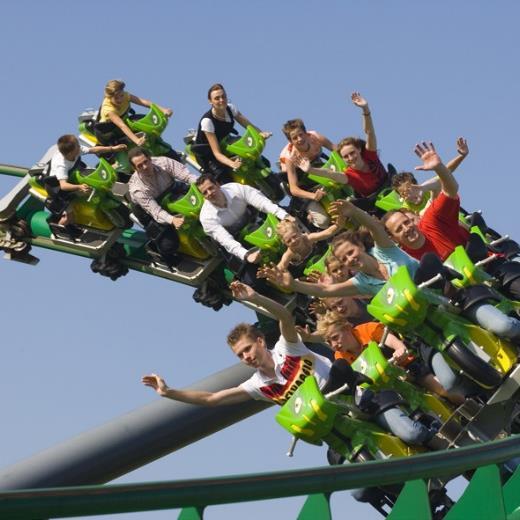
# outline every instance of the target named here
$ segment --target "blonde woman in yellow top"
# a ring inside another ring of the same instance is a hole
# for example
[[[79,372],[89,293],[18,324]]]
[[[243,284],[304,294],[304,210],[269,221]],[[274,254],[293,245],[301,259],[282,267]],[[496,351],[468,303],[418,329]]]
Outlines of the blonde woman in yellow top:
[[[97,135],[102,134],[107,132],[110,127],[102,123],[111,123],[132,142],[138,146],[142,146],[145,141],[145,137],[139,137],[126,125],[122,118],[127,113],[130,108],[130,103],[132,103],[146,107],[150,107],[152,101],[133,95],[125,90],[125,83],[120,80],[110,80],[106,85],[104,91],[104,98],[100,110]],[[160,109],[167,117],[171,116],[173,112],[170,108],[165,108],[157,105]]]

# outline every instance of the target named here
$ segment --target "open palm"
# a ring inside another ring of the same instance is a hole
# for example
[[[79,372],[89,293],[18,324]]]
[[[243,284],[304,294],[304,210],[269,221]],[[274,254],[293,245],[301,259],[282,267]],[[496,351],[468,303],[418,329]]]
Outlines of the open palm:
[[[367,100],[361,96],[360,92],[355,92],[351,94],[351,99],[354,104],[359,107],[362,108],[366,107],[368,104]]]
[[[430,143],[423,142],[422,144],[417,144],[414,150],[417,156],[422,160],[423,164],[414,168],[417,170],[434,170],[441,164],[441,160],[435,149],[434,145]]]
[[[239,281],[235,281],[230,284],[230,288],[232,292],[233,297],[239,300],[249,300],[255,295],[255,291],[249,286]]]
[[[281,269],[276,266],[266,266],[258,270],[257,277],[266,279],[272,283],[280,286],[286,288],[291,288],[292,284],[294,280],[292,276],[287,269]]]

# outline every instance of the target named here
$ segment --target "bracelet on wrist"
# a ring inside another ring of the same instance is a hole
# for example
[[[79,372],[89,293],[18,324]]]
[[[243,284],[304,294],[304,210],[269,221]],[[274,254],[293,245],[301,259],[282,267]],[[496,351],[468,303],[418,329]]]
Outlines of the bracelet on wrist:
[[[367,117],[371,115],[371,112],[370,111],[366,112],[363,111],[363,115]]]

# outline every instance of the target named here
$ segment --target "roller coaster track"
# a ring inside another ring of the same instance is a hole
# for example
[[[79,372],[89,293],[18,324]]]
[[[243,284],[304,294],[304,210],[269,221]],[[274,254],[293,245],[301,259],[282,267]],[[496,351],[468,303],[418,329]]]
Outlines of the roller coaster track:
[[[417,519],[431,519],[431,511],[425,479],[461,474],[476,469],[465,492],[445,516],[446,520],[463,519],[520,519],[520,469],[502,485],[499,467],[501,463],[520,455],[520,437],[514,436],[506,439],[454,450],[420,455],[414,457],[339,466],[270,473],[220,477],[216,478],[121,485],[77,485],[54,487],[38,484],[28,489],[10,489],[2,484],[0,474],[0,519],[19,520],[39,518],[58,518],[182,508],[179,520],[202,520],[204,509],[213,505],[306,495],[309,495],[298,516],[299,520],[330,519],[331,515],[329,501],[331,493],[349,489],[406,482],[389,516],[392,520]],[[207,428],[203,435],[224,427],[262,409],[254,406],[237,413],[232,411],[221,415],[220,423],[213,429]],[[44,236],[31,238],[32,245],[85,256],[90,254],[54,244]],[[24,178],[27,173],[27,168],[0,164],[0,174]],[[122,234],[119,240],[131,250],[134,241],[142,245],[142,234],[134,231]],[[148,454],[148,460],[131,461],[121,472],[126,472],[168,452]],[[154,274],[131,255],[126,261],[129,267]],[[164,422],[170,420],[162,409],[155,412]],[[230,381],[219,377],[217,386],[228,386]],[[108,478],[92,477],[91,481],[102,482]],[[180,440],[177,447],[181,447],[191,441]],[[209,423],[213,420],[209,414],[205,420]],[[153,444],[155,440],[148,437],[148,443]],[[5,475],[13,473],[9,467]]]
[[[502,486],[497,465],[520,454],[520,437],[514,436],[507,439],[460,449],[416,456],[412,459],[403,458],[342,466],[313,468],[293,471],[222,477],[217,478],[122,485],[69,487],[21,490],[0,493],[0,518],[12,520],[27,520],[36,518],[53,518],[183,508],[178,518],[182,520],[202,519],[204,508],[213,505],[305,495],[309,495],[298,517],[299,520],[331,519],[329,503],[330,494],[341,490],[402,482],[407,482],[389,516],[392,520],[431,518],[427,490],[423,479],[458,474],[477,468],[463,495],[445,516],[445,520],[464,519],[520,519],[520,471],[516,471],[506,484]]]

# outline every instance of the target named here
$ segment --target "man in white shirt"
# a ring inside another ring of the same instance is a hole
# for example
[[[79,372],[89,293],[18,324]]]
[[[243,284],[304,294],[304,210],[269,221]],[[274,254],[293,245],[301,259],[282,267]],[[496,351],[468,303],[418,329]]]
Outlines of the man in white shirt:
[[[225,259],[231,269],[237,271],[236,266],[241,264],[238,260],[248,262],[245,268],[238,268],[243,272],[242,279],[245,283],[252,285],[256,283],[256,266],[261,258],[261,252],[256,250],[248,250],[232,236],[240,231],[249,221],[248,205],[264,213],[272,213],[281,220],[286,219],[295,220],[285,210],[276,205],[255,188],[237,183],[228,183],[222,186],[215,182],[214,177],[204,174],[197,179],[196,184],[205,200],[201,210],[199,219],[205,232],[223,247]]]

